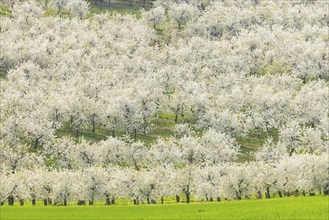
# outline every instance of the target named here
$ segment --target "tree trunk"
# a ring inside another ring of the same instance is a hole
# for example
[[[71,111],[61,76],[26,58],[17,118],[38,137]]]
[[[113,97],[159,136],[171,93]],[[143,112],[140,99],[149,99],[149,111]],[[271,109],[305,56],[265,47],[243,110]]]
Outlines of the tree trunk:
[[[324,195],[329,195],[329,186],[327,183],[324,187],[323,191]]]
[[[282,197],[282,195],[281,191],[278,191],[278,194],[281,199]]]
[[[221,202],[221,201],[220,197],[218,197],[216,198],[217,202]]]
[[[92,199],[90,200],[89,201],[89,205],[93,205],[94,204],[94,200]]]
[[[174,121],[176,124],[178,121],[178,113],[176,113]]]
[[[34,145],[34,149],[37,150],[38,145],[39,141],[39,138],[36,138],[35,141]]]
[[[73,127],[73,123],[74,117],[72,116],[70,116],[70,129],[74,128]]]
[[[213,198],[211,196],[210,198],[210,202],[213,202]]]
[[[204,3],[202,1],[201,6],[201,8],[204,12],[205,8]]]
[[[161,198],[161,204],[164,204],[164,199],[162,195]]]
[[[259,190],[257,193],[257,199],[262,199],[262,194]]]
[[[9,206],[13,206],[14,204],[14,196],[13,195],[9,195],[8,198],[8,204]]]
[[[266,187],[266,191],[265,195],[268,200],[271,196],[270,195],[269,187]]]
[[[59,120],[58,108],[57,110],[56,108],[55,113],[55,121],[52,126],[54,129],[57,129],[56,123],[55,123],[56,122],[60,121]]]
[[[44,206],[47,206],[48,204],[48,203],[47,199],[44,199],[43,202],[44,202]]]
[[[115,203],[115,198],[112,198],[111,203],[113,206]]]
[[[304,196],[306,196],[306,193],[304,189],[302,192],[303,197]]]
[[[35,205],[36,203],[36,201],[34,197],[32,200],[32,205]]]
[[[24,206],[24,201],[25,200],[21,199],[19,200],[20,206]]]
[[[95,133],[96,129],[96,119],[95,121],[96,114],[93,114],[92,117],[92,132]]]
[[[106,197],[106,201],[105,205],[111,205],[111,202],[109,197]]]
[[[310,196],[315,196],[315,194],[313,190],[310,190],[309,193]]]
[[[179,203],[180,202],[180,198],[179,195],[176,195],[176,202]]]
[[[294,152],[294,148],[291,148],[289,154],[290,158],[292,156]]]
[[[85,205],[85,200],[78,200],[77,205],[82,206],[80,205]]]
[[[67,200],[68,199],[64,198],[64,206],[67,206]]]
[[[186,202],[189,203],[190,203],[190,193],[188,191],[186,194],[185,192],[186,198]]]
[[[257,135],[257,139],[260,140],[261,140],[261,136],[259,131],[256,131]]]
[[[48,204],[51,205],[52,205],[52,199],[50,198],[48,198]]]
[[[297,197],[299,193],[298,189],[296,189],[294,193],[295,196]]]
[[[148,195],[147,198],[147,204],[150,204],[150,199]]]
[[[92,124],[92,131],[94,134],[96,129],[95,126],[96,128],[96,123],[94,121]]]

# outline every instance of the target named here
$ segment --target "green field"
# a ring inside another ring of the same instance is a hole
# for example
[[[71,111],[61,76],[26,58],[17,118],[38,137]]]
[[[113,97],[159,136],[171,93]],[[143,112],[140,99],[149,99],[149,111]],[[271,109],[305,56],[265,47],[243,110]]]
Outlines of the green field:
[[[150,205],[127,205],[105,206],[100,204],[92,206],[77,206],[73,205],[66,207],[53,207],[55,206],[42,207],[41,203],[34,207],[28,204],[22,207],[9,207],[6,205],[1,207],[1,220],[20,219],[29,219],[33,220],[44,219],[132,219],[290,219],[329,219],[329,197],[325,196],[317,196],[315,197],[301,197],[279,198],[256,200],[232,201],[205,203],[178,204]]]

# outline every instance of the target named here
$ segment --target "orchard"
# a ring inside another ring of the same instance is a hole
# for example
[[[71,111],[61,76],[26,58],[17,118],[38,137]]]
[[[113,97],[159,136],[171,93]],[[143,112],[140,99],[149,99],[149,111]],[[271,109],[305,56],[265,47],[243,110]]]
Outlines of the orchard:
[[[188,203],[194,201],[219,202],[226,200],[265,199],[276,197],[329,195],[329,105],[328,2],[319,0],[282,1],[252,0],[227,1],[203,0],[130,1],[130,5],[144,5],[137,15],[107,11],[92,13],[91,8],[98,4],[116,5],[115,1],[55,0],[5,0],[0,2],[0,77],[0,202],[2,206],[41,202],[46,206],[90,205],[99,202],[106,205],[116,205],[118,200],[127,199],[132,204],[162,204],[169,198]],[[251,143],[251,134],[257,140],[253,151],[247,153],[241,145],[244,141]],[[144,141],[139,137],[152,137],[151,141]]]

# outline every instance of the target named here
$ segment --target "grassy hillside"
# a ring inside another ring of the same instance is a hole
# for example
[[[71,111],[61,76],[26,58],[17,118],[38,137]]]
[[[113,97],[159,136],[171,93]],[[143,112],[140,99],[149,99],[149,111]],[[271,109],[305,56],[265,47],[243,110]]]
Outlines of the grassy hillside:
[[[7,70],[3,67],[0,66],[0,80],[2,80],[6,78],[5,73],[6,75]]]
[[[278,137],[278,133],[277,129],[271,129],[269,135],[262,133],[258,136],[255,132],[251,132],[245,137],[237,137],[236,139],[241,149],[241,154],[238,158],[239,162],[251,161],[253,158],[252,153],[262,146],[266,139],[271,136],[276,143]],[[137,134],[137,140],[144,142],[147,146],[156,141],[158,137],[166,138],[174,135],[174,126],[175,124],[174,119],[174,115],[164,114],[160,114],[158,118],[152,122],[156,128],[148,134]],[[108,136],[112,136],[112,131],[105,129],[102,127],[97,127],[94,134],[90,126],[90,129],[81,133],[84,138],[92,142],[96,142],[101,140],[105,140]],[[57,137],[70,136],[75,137],[76,134],[75,131],[70,129],[68,125],[67,125],[57,131]],[[121,137],[127,133],[116,132],[115,135],[117,137]],[[129,134],[132,139],[134,134]],[[179,118],[178,122],[181,122],[181,119]]]

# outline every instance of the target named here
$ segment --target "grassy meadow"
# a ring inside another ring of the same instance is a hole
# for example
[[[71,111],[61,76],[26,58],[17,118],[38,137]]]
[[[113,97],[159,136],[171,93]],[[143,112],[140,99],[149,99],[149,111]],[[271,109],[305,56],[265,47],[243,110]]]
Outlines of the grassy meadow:
[[[31,220],[48,219],[56,219],[60,220],[69,219],[269,219],[310,219],[323,220],[329,218],[329,197],[325,196],[320,196],[308,197],[300,197],[278,198],[255,200],[231,201],[200,203],[200,202],[188,204],[177,203],[160,205],[123,205],[105,206],[100,203],[93,206],[83,206],[71,205],[64,207],[49,206],[45,207],[39,202],[34,208],[28,203],[22,207],[17,204],[11,208],[6,205],[1,207],[1,220],[27,219]]]

